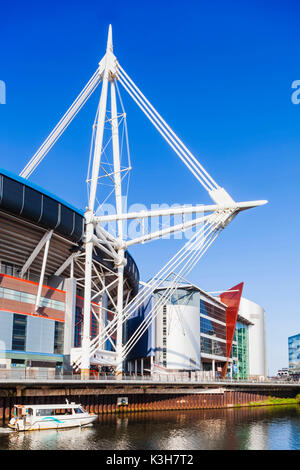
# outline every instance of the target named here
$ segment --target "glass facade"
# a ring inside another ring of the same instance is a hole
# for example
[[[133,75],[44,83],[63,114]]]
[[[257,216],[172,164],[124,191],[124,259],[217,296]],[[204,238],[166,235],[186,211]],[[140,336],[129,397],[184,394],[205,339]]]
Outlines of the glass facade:
[[[226,311],[201,299],[200,304],[200,313],[209,317],[212,318],[216,319],[224,323],[226,323]]]
[[[249,351],[248,330],[248,326],[240,322],[237,322],[234,336],[234,340],[238,344],[233,344],[232,349],[232,356],[237,357],[238,361],[237,368],[234,368],[233,373],[233,378],[243,379],[247,379],[249,376]]]
[[[224,342],[224,345],[220,342],[201,336],[200,340],[201,344],[201,353],[225,357],[224,356],[224,350],[226,349],[226,345]]]
[[[289,368],[292,372],[294,370],[300,371],[300,334],[298,334],[288,338],[288,344],[289,364]]]
[[[224,310],[201,299],[200,302],[200,323],[201,345],[201,352],[205,354],[210,354],[210,355],[226,357],[226,314]],[[211,339],[204,336],[205,335],[215,337]],[[219,338],[222,341],[218,341]]]
[[[218,323],[212,321],[205,318],[201,317],[200,325],[200,329],[201,333],[203,333],[207,335],[216,336],[216,337],[221,339],[226,340],[226,329],[225,325],[221,325]]]
[[[168,300],[168,304],[175,305],[184,305],[195,306],[199,305],[199,293],[193,290],[181,288],[177,288],[172,294],[170,298],[170,300]],[[155,297],[155,302],[158,302],[160,298],[164,295],[165,295],[165,289],[156,292]]]

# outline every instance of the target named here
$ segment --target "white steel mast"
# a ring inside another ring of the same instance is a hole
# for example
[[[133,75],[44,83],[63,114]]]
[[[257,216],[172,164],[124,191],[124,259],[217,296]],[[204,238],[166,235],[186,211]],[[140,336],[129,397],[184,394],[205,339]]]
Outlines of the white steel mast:
[[[110,25],[107,44],[106,54],[100,63],[100,68],[102,61],[103,66],[102,87],[98,115],[96,136],[94,149],[92,171],[92,175],[90,185],[90,190],[89,205],[85,215],[86,224],[85,239],[85,273],[84,296],[83,324],[82,347],[82,362],[81,373],[83,377],[89,376],[90,360],[89,351],[90,353],[90,328],[91,306],[91,292],[92,286],[91,282],[92,274],[92,263],[94,243],[93,241],[95,225],[94,218],[95,203],[98,181],[99,171],[101,160],[102,148],[107,101],[107,97],[110,68],[110,64],[112,49],[112,31]]]
[[[123,241],[122,199],[121,174],[120,156],[119,135],[119,130],[116,99],[115,76],[111,75],[111,118],[112,134],[113,154],[114,176],[115,195],[116,207],[116,214],[118,218],[117,223],[117,232],[118,250],[117,248],[118,259],[116,264],[118,272],[117,307],[117,315],[118,319],[116,341],[117,365],[116,370],[117,376],[122,374],[123,337],[123,326],[122,317],[123,309],[124,275],[124,266],[126,262],[125,255],[125,245]]]

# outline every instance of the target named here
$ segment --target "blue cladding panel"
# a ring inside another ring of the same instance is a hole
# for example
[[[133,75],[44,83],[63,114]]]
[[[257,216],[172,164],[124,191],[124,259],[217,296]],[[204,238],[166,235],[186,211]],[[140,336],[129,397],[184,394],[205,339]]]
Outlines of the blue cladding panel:
[[[18,182],[5,177],[3,177],[2,184],[2,191],[1,206],[6,210],[15,214],[19,214],[22,208],[23,202],[23,185]]]
[[[134,347],[129,354],[127,358],[129,360],[154,356],[155,340],[155,320],[149,327]],[[153,305],[153,297],[151,297],[138,311],[135,315],[128,320],[127,324],[128,340],[140,324],[150,311]]]
[[[22,211],[21,215],[25,218],[30,218],[33,222],[37,222],[40,220],[42,213],[42,194],[35,190],[31,188],[24,186],[24,202]]]
[[[61,205],[61,214],[60,223],[58,227],[58,230],[63,234],[67,236],[71,236],[72,232],[73,234],[74,222],[73,211],[66,207]]]
[[[81,240],[83,236],[84,222],[84,217],[81,212],[72,208],[72,206],[65,205],[61,200],[51,196],[46,192],[35,188],[24,179],[16,176],[14,180],[12,175],[8,176],[5,171],[0,170],[0,209],[12,214],[17,215],[31,222],[38,223],[39,225],[48,229],[55,229],[56,232],[69,238],[73,241],[77,242]]]
[[[40,220],[40,224],[47,227],[47,228],[51,228],[53,229],[58,225],[59,217],[59,204],[55,201],[47,196],[43,196],[43,199],[42,204],[43,202],[42,211],[42,216]]]

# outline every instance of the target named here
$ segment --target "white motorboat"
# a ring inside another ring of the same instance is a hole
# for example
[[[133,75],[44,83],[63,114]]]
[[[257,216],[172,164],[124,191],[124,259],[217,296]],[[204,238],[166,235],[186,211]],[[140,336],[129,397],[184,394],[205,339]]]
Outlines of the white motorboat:
[[[88,425],[92,423],[97,419],[97,415],[87,412],[80,404],[72,403],[61,404],[33,405],[14,405],[14,415],[7,426],[17,431],[25,431],[49,429],[58,429],[72,427],[79,427]]]

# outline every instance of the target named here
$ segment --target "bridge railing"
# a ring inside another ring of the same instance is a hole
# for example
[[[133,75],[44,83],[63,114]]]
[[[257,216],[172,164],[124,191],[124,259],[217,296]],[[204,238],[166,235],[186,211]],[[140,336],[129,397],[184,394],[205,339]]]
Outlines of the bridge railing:
[[[220,384],[232,383],[249,384],[253,383],[270,384],[293,384],[300,383],[300,380],[289,380],[280,378],[236,379],[230,378],[222,379],[218,377],[189,377],[179,374],[166,374],[144,375],[124,375],[121,377],[106,373],[102,374],[91,372],[90,377],[86,380],[93,381],[116,381],[160,383],[216,383]],[[56,381],[60,382],[65,381],[82,381],[80,374],[70,373],[63,373],[59,372],[54,369],[37,369],[33,370],[28,368],[16,368],[14,369],[0,369],[0,382],[11,381],[34,381],[38,382],[43,381]]]

